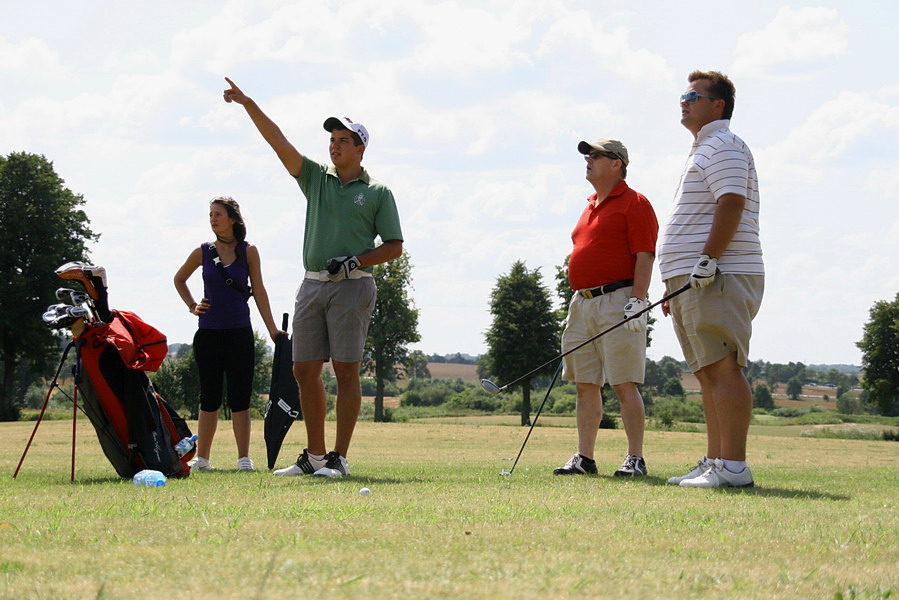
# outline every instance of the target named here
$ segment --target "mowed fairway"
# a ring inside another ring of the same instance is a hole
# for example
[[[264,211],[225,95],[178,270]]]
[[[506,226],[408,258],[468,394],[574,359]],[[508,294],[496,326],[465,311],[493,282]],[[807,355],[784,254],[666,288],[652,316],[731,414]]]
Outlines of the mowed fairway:
[[[350,459],[353,475],[347,479],[279,478],[265,472],[237,473],[230,424],[222,422],[211,459],[219,471],[168,482],[163,488],[140,488],[116,477],[87,421],[79,420],[76,484],[69,483],[70,421],[43,422],[18,480],[11,477],[34,423],[0,423],[0,598],[177,598],[181,599],[312,598],[882,598],[899,594],[899,443],[751,435],[749,452],[758,487],[742,491],[684,489],[664,484],[667,477],[680,474],[703,453],[704,436],[696,433],[648,432],[646,446],[650,477],[632,481],[610,477],[625,449],[623,431],[600,431],[600,477],[553,477],[550,470],[565,461],[574,448],[575,430],[568,427],[537,427],[512,477],[504,477],[527,429],[502,424],[359,424]],[[288,435],[278,466],[289,464],[302,449],[302,423],[297,423]],[[254,423],[253,459],[265,468],[261,421]]]

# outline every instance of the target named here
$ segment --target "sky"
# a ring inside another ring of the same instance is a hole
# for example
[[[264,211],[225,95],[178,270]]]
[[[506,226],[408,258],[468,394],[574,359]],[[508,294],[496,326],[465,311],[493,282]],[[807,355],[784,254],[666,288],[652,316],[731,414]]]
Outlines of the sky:
[[[691,70],[723,70],[736,84],[737,100],[731,127],[753,151],[760,181],[762,242],[766,265],[766,294],[752,336],[750,359],[811,364],[862,363],[857,343],[874,302],[895,299],[899,285],[899,4],[883,1],[785,3],[761,1],[703,5],[651,0],[630,5],[617,2],[364,0],[326,1],[49,2],[3,2],[0,35],[0,155],[23,151],[45,155],[70,190],[83,196],[91,228],[102,235],[89,251],[92,262],[107,267],[111,306],[134,311],[166,333],[170,342],[191,342],[197,324],[173,289],[172,277],[193,248],[209,238],[208,201],[227,194],[240,202],[251,242],[258,247],[275,318],[290,311],[303,270],[301,257],[305,198],[240,106],[222,101],[227,75],[261,106],[300,152],[327,163],[326,116],[347,116],[366,125],[372,136],[362,164],[395,192],[410,260],[421,341],[411,347],[429,353],[485,353],[491,290],[517,259],[539,272],[552,291],[556,269],[571,250],[570,234],[591,192],[577,142],[614,136],[629,149],[628,184],[649,198],[662,224],[668,214],[693,136],[681,126],[678,100]],[[648,357],[682,356],[669,321],[659,310]],[[656,267],[649,295],[654,302],[664,293]],[[196,298],[203,296],[199,271],[189,282]],[[254,327],[266,331],[254,308]]]

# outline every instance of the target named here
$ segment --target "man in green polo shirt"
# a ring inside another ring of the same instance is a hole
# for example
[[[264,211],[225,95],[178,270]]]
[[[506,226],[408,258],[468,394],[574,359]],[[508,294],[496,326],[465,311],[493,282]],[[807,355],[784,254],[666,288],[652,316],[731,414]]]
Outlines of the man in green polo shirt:
[[[306,274],[297,293],[293,323],[293,370],[300,389],[301,404],[307,435],[307,447],[292,466],[275,471],[276,475],[312,474],[331,477],[350,475],[346,457],[361,405],[360,363],[369,323],[375,306],[376,292],[371,266],[395,259],[402,254],[402,233],[394,198],[388,187],[370,178],[360,162],[369,143],[369,134],[364,126],[348,118],[329,117],[324,123],[324,129],[330,133],[329,152],[332,166],[321,165],[297,151],[271,119],[227,77],[230,88],[224,91],[224,100],[242,105],[261,134],[299,185],[307,200],[303,253]],[[336,405],[337,429],[334,449],[328,453],[324,437],[326,411],[325,392],[321,376],[323,363],[331,361],[338,385]],[[381,237],[382,244],[375,246],[376,237]]]

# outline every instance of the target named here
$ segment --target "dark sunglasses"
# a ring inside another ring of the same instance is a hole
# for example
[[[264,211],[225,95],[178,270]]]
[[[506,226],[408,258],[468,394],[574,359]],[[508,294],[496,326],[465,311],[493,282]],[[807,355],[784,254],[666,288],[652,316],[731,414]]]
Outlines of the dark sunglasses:
[[[621,160],[619,156],[606,152],[595,151],[584,155],[585,160],[589,159],[596,160],[602,157],[607,158],[611,160]]]
[[[690,91],[685,93],[680,96],[680,102],[691,104],[697,102],[700,97],[704,97],[714,101],[721,99],[716,97],[700,93],[694,90]]]

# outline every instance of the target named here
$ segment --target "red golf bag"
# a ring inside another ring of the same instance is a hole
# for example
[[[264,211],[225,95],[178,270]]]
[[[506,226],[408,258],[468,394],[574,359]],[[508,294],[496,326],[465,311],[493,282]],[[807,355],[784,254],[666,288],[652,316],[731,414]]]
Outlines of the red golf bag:
[[[17,476],[45,412],[52,392],[58,385],[59,374],[71,349],[75,348],[74,380],[71,478],[74,482],[76,416],[79,408],[87,415],[97,434],[102,450],[120,476],[127,478],[144,469],[157,470],[169,477],[189,476],[188,461],[195,455],[195,447],[180,457],[173,446],[192,433],[186,423],[156,391],[145,371],[156,371],[167,354],[167,343],[164,335],[131,312],[108,309],[105,268],[71,261],[55,271],[60,278],[79,282],[85,289],[84,294],[69,288],[58,288],[56,296],[69,302],[50,306],[41,318],[52,329],[69,328],[75,338],[66,347],[32,433],[13,476]]]
[[[121,477],[130,477],[142,469],[158,470],[167,476],[187,476],[191,472],[186,462],[194,456],[194,450],[179,458],[173,446],[192,433],[186,423],[155,390],[145,371],[158,369],[167,351],[166,339],[159,331],[148,325],[133,313],[113,310],[111,322],[88,326],[75,342],[83,373],[80,390],[84,411],[95,428],[103,451]]]

